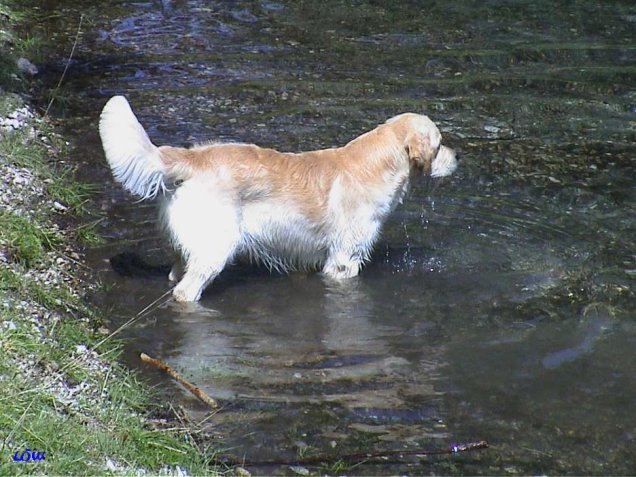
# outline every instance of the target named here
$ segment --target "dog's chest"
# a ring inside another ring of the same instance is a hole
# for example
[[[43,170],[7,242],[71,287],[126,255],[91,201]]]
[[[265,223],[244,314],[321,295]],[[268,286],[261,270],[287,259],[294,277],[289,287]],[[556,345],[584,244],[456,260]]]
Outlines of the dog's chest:
[[[398,205],[402,203],[409,189],[410,185],[408,172],[403,172],[387,177],[382,188],[376,196],[375,204],[376,210],[376,217],[381,220],[396,209]]]

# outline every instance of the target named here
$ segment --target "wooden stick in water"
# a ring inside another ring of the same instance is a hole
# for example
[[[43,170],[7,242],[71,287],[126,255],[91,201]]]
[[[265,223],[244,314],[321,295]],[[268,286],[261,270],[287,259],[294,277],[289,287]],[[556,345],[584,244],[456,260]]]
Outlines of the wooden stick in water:
[[[283,465],[287,466],[294,465],[309,465],[326,464],[339,461],[351,462],[368,463],[372,460],[383,458],[389,458],[393,457],[399,459],[405,456],[425,456],[448,455],[455,454],[489,448],[488,444],[485,440],[476,441],[458,444],[452,444],[448,446],[439,448],[429,448],[392,450],[373,452],[364,452],[348,454],[337,456],[320,455],[303,458],[295,460],[275,460],[253,461],[231,457],[217,458],[216,462],[223,465],[230,466],[238,465],[247,467],[250,466],[262,466]],[[385,463],[395,463],[395,461],[381,461],[380,464]]]
[[[159,359],[153,358],[142,352],[140,355],[140,359],[144,362],[154,366],[166,373],[199,399],[213,409],[217,409],[219,406],[216,400],[211,397],[202,390],[185,379],[175,370],[167,364]]]

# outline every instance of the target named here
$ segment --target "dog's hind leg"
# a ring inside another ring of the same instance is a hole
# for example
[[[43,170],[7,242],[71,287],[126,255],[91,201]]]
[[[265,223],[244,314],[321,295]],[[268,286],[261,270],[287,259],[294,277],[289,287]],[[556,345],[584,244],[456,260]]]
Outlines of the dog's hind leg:
[[[206,244],[202,243],[204,237],[198,237],[195,246],[187,241],[182,244],[186,260],[185,275],[173,290],[173,295],[177,301],[198,301],[202,292],[208,284],[212,282],[232,258],[237,247],[239,236],[237,224],[217,223],[218,229],[213,233],[205,234]]]
[[[173,295],[176,301],[185,302],[193,302],[198,301],[204,288],[221,272],[211,267],[206,269],[191,267],[186,272],[183,278],[173,290]]]
[[[184,264],[181,255],[177,254],[175,261],[169,273],[168,278],[170,282],[178,282],[183,275],[184,271]]]
[[[214,194],[209,194],[202,198],[199,190],[198,203],[189,199],[187,190],[179,197],[180,189],[168,210],[168,225],[174,242],[185,261],[185,272],[181,280],[173,290],[173,296],[178,301],[197,301],[205,287],[221,272],[234,255],[240,240],[239,218],[237,214],[237,208],[231,199]]]

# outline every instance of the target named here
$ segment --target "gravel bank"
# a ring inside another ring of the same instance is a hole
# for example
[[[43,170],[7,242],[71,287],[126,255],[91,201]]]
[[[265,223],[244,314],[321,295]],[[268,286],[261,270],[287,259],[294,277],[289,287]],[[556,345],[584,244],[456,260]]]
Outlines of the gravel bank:
[[[110,332],[101,323],[98,312],[89,305],[85,297],[94,290],[89,270],[83,265],[81,246],[75,241],[78,224],[77,205],[64,199],[76,195],[64,193],[73,187],[72,181],[66,184],[58,178],[68,169],[59,166],[66,145],[48,123],[13,95],[0,94],[0,131],[0,349],[4,350],[0,356],[0,439],[3,443],[0,474],[75,474],[82,473],[186,475],[206,471],[203,454],[187,431],[165,430],[171,418],[153,419],[149,417],[148,390],[136,382],[132,374],[116,362],[118,351],[114,344],[94,348]],[[41,452],[42,460],[26,462],[29,450]]]

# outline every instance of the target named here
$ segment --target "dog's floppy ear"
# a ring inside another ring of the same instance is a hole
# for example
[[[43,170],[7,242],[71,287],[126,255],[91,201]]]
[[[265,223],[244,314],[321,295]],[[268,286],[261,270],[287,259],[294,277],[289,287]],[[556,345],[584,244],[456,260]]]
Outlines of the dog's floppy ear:
[[[407,136],[406,141],[406,147],[409,158],[415,165],[421,168],[426,172],[430,171],[431,164],[434,152],[431,145],[430,134],[415,130],[410,132]]]

